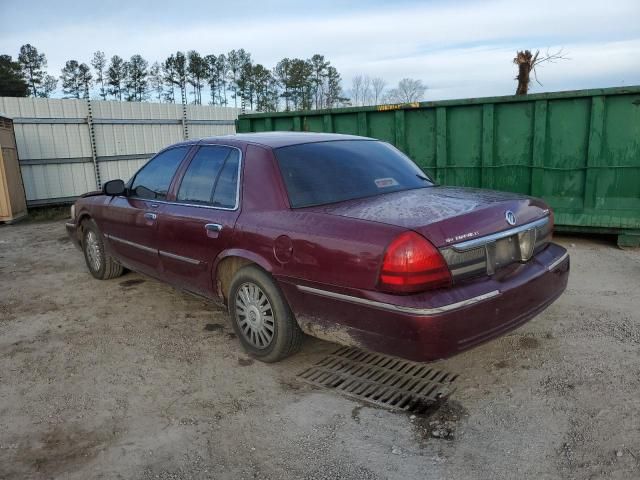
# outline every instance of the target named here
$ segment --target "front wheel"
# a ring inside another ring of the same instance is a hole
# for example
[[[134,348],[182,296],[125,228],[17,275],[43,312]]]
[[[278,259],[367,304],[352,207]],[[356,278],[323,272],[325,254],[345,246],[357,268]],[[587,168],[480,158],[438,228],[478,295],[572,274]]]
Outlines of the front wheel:
[[[247,266],[237,272],[231,284],[228,304],[234,330],[245,350],[251,355],[264,362],[276,362],[298,351],[302,343],[303,334],[279,289],[268,274],[255,266]]]
[[[123,272],[123,267],[119,264],[109,255],[105,251],[102,234],[93,220],[87,220],[82,224],[83,232],[83,240],[82,244],[85,260],[90,273],[96,278],[105,280],[121,276]]]

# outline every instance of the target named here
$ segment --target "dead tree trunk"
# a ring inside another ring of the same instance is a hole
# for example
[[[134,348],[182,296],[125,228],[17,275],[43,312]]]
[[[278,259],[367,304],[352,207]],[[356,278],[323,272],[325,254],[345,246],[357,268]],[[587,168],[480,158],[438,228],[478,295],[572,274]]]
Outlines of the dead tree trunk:
[[[512,62],[518,66],[518,74],[516,78],[518,82],[516,91],[516,95],[524,95],[528,94],[531,81],[531,74],[532,70],[536,82],[542,86],[537,77],[536,68],[539,65],[546,62],[554,63],[558,60],[565,60],[569,59],[563,54],[563,49],[559,49],[556,53],[550,53],[547,51],[546,55],[539,56],[539,49],[534,55],[530,50],[518,51]]]
[[[530,74],[535,64],[538,54],[533,55],[528,49],[524,51],[519,51],[513,61],[518,67],[518,74],[516,78],[518,82],[516,91],[516,95],[525,95],[528,93],[530,82]]]

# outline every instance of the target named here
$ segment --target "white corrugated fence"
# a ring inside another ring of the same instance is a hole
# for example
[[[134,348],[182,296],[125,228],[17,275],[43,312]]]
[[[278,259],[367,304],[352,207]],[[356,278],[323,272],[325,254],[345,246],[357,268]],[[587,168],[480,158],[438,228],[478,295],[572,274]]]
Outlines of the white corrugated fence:
[[[127,180],[148,158],[167,145],[186,139],[235,133],[235,119],[240,112],[239,108],[190,105],[63,99],[41,99],[0,97],[0,112],[13,119],[21,168],[28,204],[31,206],[69,201],[80,194],[99,188],[105,181],[116,178]]]

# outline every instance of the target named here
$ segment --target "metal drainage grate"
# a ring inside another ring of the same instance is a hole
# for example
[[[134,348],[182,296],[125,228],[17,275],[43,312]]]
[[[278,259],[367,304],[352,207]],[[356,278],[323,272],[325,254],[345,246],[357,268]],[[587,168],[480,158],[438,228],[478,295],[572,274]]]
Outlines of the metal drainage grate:
[[[452,384],[459,375],[436,369],[426,364],[413,362],[375,353],[367,352],[351,347],[343,347],[328,356],[314,366],[299,374],[299,379],[316,386],[333,389],[342,394],[388,409],[419,413],[423,412],[454,392]]]

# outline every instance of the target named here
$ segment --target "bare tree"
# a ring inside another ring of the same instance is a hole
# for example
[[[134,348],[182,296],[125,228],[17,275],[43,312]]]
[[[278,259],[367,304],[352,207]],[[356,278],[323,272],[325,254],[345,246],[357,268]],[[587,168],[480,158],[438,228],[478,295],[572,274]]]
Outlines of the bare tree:
[[[397,87],[388,92],[386,96],[386,101],[389,103],[411,103],[423,100],[424,94],[427,88],[422,81],[417,79],[404,78],[399,82]]]
[[[369,105],[372,103],[371,80],[369,76],[364,76],[362,84],[362,99],[361,103],[364,107],[364,105]]]
[[[362,91],[364,79],[363,75],[357,75],[353,77],[352,82],[351,96],[352,104],[356,106],[360,105],[362,101]]]
[[[379,77],[376,77],[371,80],[372,90],[373,90],[374,104],[378,104],[382,99],[382,94],[386,86],[385,80]]]
[[[537,77],[536,67],[543,63],[547,62],[554,63],[559,60],[564,60],[568,59],[564,54],[563,49],[559,49],[556,53],[549,53],[548,50],[545,56],[540,56],[538,49],[534,55],[530,50],[518,51],[515,58],[513,59],[513,63],[518,66],[518,74],[515,78],[518,82],[516,91],[516,95],[526,95],[529,91],[531,80],[530,75],[533,70],[535,81],[542,86]]]

